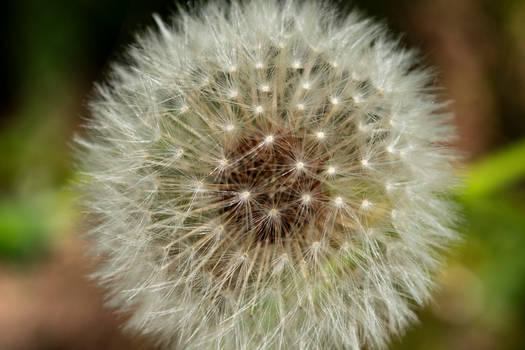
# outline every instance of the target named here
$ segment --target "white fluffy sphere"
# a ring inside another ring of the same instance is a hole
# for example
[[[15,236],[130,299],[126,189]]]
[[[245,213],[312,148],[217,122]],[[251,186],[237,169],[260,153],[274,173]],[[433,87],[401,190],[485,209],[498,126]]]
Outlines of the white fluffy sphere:
[[[88,123],[86,136],[78,139],[79,159],[84,174],[81,186],[86,206],[94,222],[89,235],[94,252],[102,258],[97,275],[108,288],[112,305],[134,312],[128,326],[144,333],[152,333],[163,346],[184,349],[349,349],[385,347],[391,334],[400,334],[414,317],[410,306],[428,301],[432,275],[440,264],[442,249],[456,236],[452,228],[455,216],[446,194],[454,183],[452,172],[455,155],[447,145],[455,134],[430,84],[430,74],[417,66],[414,53],[403,49],[385,33],[385,29],[354,13],[341,19],[333,11],[312,2],[255,0],[243,5],[209,5],[196,15],[182,13],[169,25],[157,19],[159,29],[143,34],[129,51],[127,64],[115,64],[108,84],[99,86],[97,95],[91,102],[92,119]]]

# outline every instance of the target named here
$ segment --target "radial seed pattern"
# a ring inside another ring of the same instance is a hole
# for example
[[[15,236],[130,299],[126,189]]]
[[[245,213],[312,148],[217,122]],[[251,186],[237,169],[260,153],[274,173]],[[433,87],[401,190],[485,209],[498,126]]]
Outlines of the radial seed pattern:
[[[91,233],[95,252],[104,257],[98,275],[110,288],[115,306],[134,309],[129,325],[145,333],[154,333],[163,345],[191,349],[216,348],[233,349],[338,349],[385,346],[390,334],[400,334],[413,316],[409,304],[427,301],[431,275],[438,265],[440,248],[455,236],[450,227],[455,219],[443,194],[451,187],[453,153],[444,145],[454,135],[430,90],[428,72],[414,67],[414,53],[403,50],[384,34],[384,29],[354,14],[342,20],[328,10],[311,3],[279,5],[273,1],[253,1],[243,6],[234,4],[226,12],[211,4],[197,18],[184,13],[172,28],[158,20],[159,30],[144,35],[130,52],[130,66],[115,65],[109,86],[102,86],[91,105],[94,118],[89,124],[89,138],[79,140],[80,155],[87,177],[82,186],[86,204],[97,221]]]

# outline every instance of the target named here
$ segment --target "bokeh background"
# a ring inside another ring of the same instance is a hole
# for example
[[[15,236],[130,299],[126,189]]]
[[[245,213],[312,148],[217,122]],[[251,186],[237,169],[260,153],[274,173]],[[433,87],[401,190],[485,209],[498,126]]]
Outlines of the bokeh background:
[[[74,0],[7,0],[1,6],[0,41],[0,349],[153,349],[151,340],[121,333],[121,325],[126,316],[103,309],[102,291],[85,278],[92,270],[92,264],[83,252],[81,216],[73,205],[74,194],[67,188],[74,178],[71,139],[88,115],[85,106],[94,81],[104,79],[110,61],[121,58],[121,51],[133,41],[133,34],[153,24],[152,12],[165,17],[178,11],[174,1]],[[464,240],[449,254],[447,267],[438,275],[440,286],[434,303],[419,311],[421,323],[409,329],[405,337],[394,341],[393,349],[525,349],[525,0],[356,0],[350,5],[340,1],[335,3],[343,12],[354,6],[388,24],[396,34],[403,34],[404,44],[420,48],[424,62],[437,68],[436,83],[443,87],[443,97],[451,100],[460,136],[456,146],[466,155],[464,169],[465,187],[454,195],[462,207],[463,222],[461,229]],[[194,6],[193,1],[181,6]]]

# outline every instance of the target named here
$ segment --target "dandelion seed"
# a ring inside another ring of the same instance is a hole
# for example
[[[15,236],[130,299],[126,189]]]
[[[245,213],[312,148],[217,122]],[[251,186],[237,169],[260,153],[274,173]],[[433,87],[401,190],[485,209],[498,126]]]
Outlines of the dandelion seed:
[[[356,104],[360,104],[360,103],[364,102],[364,99],[359,95],[354,95],[352,98],[352,99]]]
[[[303,194],[301,197],[301,199],[304,204],[308,204],[311,200],[311,195],[309,194]]]
[[[269,210],[269,216],[274,217],[276,217],[279,213],[279,211],[275,208],[271,208],[273,209]]]
[[[361,202],[361,208],[367,210],[365,209],[369,209],[372,205],[372,203],[366,199]]]
[[[204,192],[204,185],[202,181],[198,181],[195,185],[195,192],[197,193]]]
[[[397,121],[396,123],[397,117],[395,116],[393,116],[389,119],[388,124],[393,127],[397,126]]]
[[[249,255],[246,253],[244,253],[238,257],[240,263],[243,263],[248,260]]]
[[[361,123],[359,123],[358,126],[358,130],[361,132],[366,132],[368,131],[368,127],[365,125]]]

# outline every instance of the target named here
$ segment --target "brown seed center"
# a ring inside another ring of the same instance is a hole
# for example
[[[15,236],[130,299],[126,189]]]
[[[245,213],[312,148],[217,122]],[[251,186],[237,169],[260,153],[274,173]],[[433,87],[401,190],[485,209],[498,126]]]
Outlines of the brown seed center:
[[[301,235],[311,225],[315,225],[327,198],[321,185],[321,180],[325,160],[320,155],[319,146],[309,139],[305,131],[301,136],[292,135],[287,131],[280,131],[247,139],[240,139],[227,150],[227,158],[231,160],[220,179],[221,188],[226,188],[222,195],[227,204],[223,210],[229,223],[237,229],[246,233],[248,238],[254,241],[268,241],[273,243]]]

